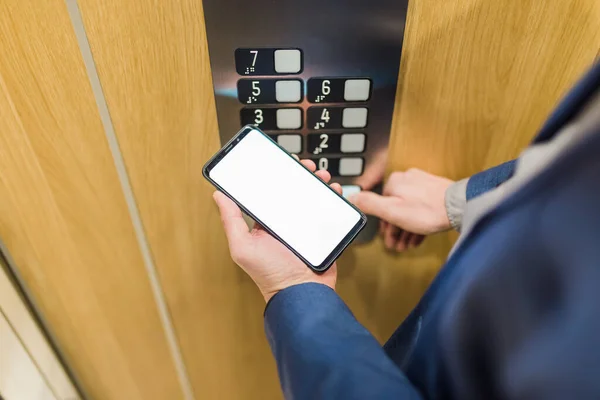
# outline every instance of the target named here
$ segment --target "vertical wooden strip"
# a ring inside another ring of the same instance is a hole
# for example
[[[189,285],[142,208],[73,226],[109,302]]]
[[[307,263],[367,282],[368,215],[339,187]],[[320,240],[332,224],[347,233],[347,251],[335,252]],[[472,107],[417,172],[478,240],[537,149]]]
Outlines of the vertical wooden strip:
[[[145,0],[124,3],[116,0],[95,1],[79,0],[79,6],[117,136],[168,303],[184,358],[197,398],[253,398],[259,394],[265,399],[280,397],[275,370],[263,332],[262,315],[264,303],[252,282],[232,263],[216,209],[211,198],[212,189],[202,177],[201,166],[219,147],[214,100],[201,1],[156,2]]]
[[[154,262],[140,216],[117,139],[115,135],[114,128],[99,79],[77,2],[73,0],[66,0],[68,10],[94,95],[107,140],[114,162],[142,257],[154,299],[156,303],[158,314],[162,324],[166,339],[183,392],[184,398],[190,400],[194,398],[185,366],[168,309],[160,281],[158,277]]]
[[[19,272],[78,378],[91,397],[106,399],[176,399],[182,396],[132,227],[130,218],[64,2],[59,0],[24,1],[10,0],[0,4],[0,47],[4,56],[0,60],[0,235],[19,268]]]

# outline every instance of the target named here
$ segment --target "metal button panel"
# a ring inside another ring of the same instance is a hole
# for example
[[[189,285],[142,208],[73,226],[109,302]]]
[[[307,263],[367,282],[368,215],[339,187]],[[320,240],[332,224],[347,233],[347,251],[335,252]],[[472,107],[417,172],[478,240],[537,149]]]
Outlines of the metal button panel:
[[[327,169],[334,177],[356,177],[362,174],[365,160],[361,157],[333,157],[329,155],[362,154],[366,152],[367,138],[365,132],[351,132],[355,129],[365,129],[369,121],[369,110],[366,103],[372,96],[372,80],[367,77],[324,77],[309,79],[306,83],[307,101],[311,103],[327,103],[328,105],[308,107],[307,111],[306,124],[307,129],[313,132],[306,135],[294,134],[285,134],[271,135],[284,149],[293,154],[300,154],[303,150],[303,139],[306,138],[306,151],[314,157],[319,169]],[[235,56],[237,72],[241,75],[261,75],[296,74],[303,70],[303,52],[299,49],[238,49]],[[244,105],[262,105],[295,104],[301,103],[304,98],[304,82],[299,79],[246,78],[237,81],[238,99]],[[264,108],[248,107],[241,109],[241,125],[254,125],[266,131],[298,131],[304,126],[303,112],[301,108],[279,108],[268,106]],[[350,103],[361,103],[341,107],[334,103]]]

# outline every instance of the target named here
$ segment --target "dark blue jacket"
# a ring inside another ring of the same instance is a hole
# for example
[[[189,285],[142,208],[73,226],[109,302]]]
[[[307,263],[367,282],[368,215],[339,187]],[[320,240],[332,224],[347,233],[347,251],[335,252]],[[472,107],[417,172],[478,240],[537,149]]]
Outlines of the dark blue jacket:
[[[550,167],[480,220],[447,262],[417,306],[382,348],[366,329],[358,323],[347,307],[334,291],[323,285],[305,284],[285,289],[273,298],[265,312],[265,325],[267,336],[276,359],[283,391],[289,399],[600,399],[600,130],[598,126],[598,131],[554,162]],[[600,86],[600,65],[596,65],[563,101],[536,138],[537,143],[549,139],[571,121]],[[467,190],[469,199],[493,188],[511,176],[514,162],[472,177]]]

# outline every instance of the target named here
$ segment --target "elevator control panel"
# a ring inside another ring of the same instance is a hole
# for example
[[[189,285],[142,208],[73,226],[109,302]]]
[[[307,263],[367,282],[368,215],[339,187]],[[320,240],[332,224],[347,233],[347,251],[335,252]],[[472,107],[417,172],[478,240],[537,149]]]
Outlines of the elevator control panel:
[[[204,10],[221,140],[224,144],[244,125],[254,125],[262,129],[288,151],[301,157],[313,159],[319,169],[327,169],[336,181],[343,185],[345,195],[361,189],[355,184],[388,145],[394,107],[408,0],[277,0],[255,0],[251,2],[239,0],[203,0]]]

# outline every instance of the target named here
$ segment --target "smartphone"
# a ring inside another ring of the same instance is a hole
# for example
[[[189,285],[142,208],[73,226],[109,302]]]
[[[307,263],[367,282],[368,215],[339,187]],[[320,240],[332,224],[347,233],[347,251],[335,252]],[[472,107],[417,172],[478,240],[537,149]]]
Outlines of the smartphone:
[[[287,247],[311,269],[318,272],[326,271],[366,225],[367,218],[363,213],[316,176],[267,135],[255,127],[246,126],[205,164],[203,171],[204,177],[239,206],[247,214],[260,224],[274,237]]]

